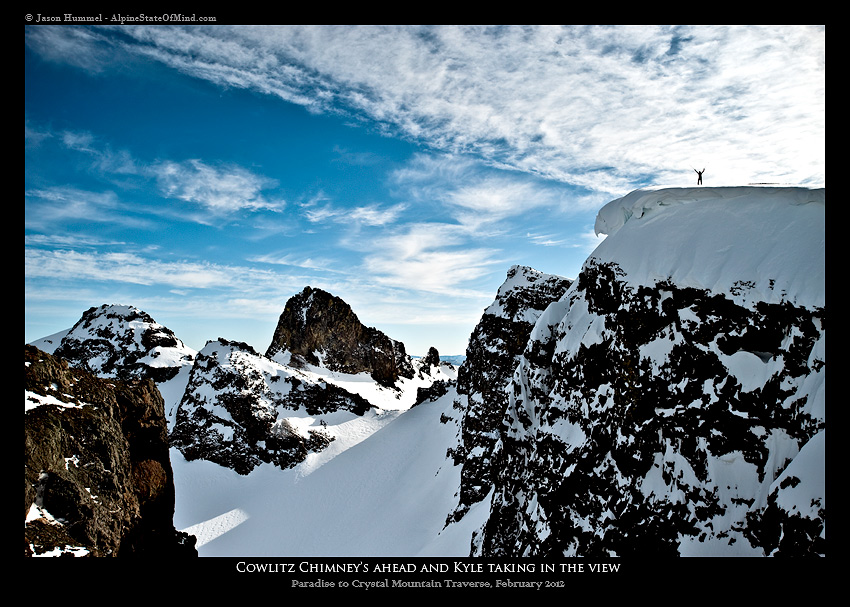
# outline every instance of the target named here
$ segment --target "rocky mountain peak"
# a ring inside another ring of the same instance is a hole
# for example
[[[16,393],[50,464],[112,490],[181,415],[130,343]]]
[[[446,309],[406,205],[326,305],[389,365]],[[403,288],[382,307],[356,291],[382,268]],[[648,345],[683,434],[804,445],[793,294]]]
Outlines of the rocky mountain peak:
[[[553,300],[560,298],[572,281],[560,276],[544,273],[528,266],[514,265],[507,272],[506,280],[499,288],[494,301],[484,312],[485,315],[495,316],[509,321],[534,324],[541,313]]]
[[[271,463],[283,469],[291,467],[304,460],[309,453],[324,450],[334,438],[319,418],[337,411],[348,411],[353,416],[361,415],[372,407],[365,399],[327,382],[311,379],[291,368],[280,365],[259,354],[246,344],[220,339],[208,342],[198,354],[177,412],[171,443],[189,460],[205,459],[247,474],[262,463]],[[318,425],[303,422],[308,416],[317,418]]]
[[[183,344],[170,329],[158,323],[147,313],[133,306],[105,304],[85,311],[81,318],[62,339],[54,354],[68,361],[71,365],[91,372],[98,376],[122,379],[135,379],[150,378],[158,382],[165,381],[175,376],[182,365],[191,365],[195,352]]]
[[[363,325],[348,304],[340,298],[320,289],[307,287],[302,291],[289,299],[280,317],[271,343],[265,355],[270,358],[279,353],[288,352],[291,356],[290,365],[307,364],[323,367],[336,372],[354,374],[363,372],[368,373],[381,385],[392,386],[400,377],[413,378],[414,372],[410,359],[402,343],[391,339],[377,329]]]
[[[433,346],[429,348],[429,349],[426,355],[422,360],[423,365],[427,367],[440,366],[440,356],[438,350]]]

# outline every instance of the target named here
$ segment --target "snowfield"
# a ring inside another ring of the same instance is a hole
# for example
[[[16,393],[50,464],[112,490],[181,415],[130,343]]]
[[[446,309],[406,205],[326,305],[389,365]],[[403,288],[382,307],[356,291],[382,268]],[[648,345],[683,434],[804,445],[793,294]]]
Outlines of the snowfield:
[[[205,461],[187,462],[175,448],[171,451],[177,489],[175,526],[197,536],[199,556],[468,556],[471,533],[482,523],[487,512],[471,513],[460,523],[443,530],[447,514],[453,508],[460,472],[446,457],[446,448],[455,441],[456,424],[439,422],[442,414],[452,416],[452,392],[435,401],[430,401],[408,410],[384,410],[334,427],[337,438],[325,452],[314,454],[293,469],[284,471],[271,465],[263,465],[246,476]]]

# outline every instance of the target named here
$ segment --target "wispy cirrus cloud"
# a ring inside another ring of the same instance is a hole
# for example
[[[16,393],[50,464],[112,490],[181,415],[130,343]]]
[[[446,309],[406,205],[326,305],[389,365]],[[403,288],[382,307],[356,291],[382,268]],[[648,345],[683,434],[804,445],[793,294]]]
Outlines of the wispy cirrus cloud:
[[[49,231],[69,222],[82,221],[95,224],[118,224],[138,229],[149,229],[154,226],[150,220],[128,213],[130,206],[122,201],[114,191],[109,190],[97,192],[68,186],[49,186],[44,188],[33,189],[25,191],[25,225],[26,229]]]
[[[128,244],[124,241],[116,240],[109,240],[98,237],[48,234],[29,234],[25,236],[25,246],[33,246],[67,248],[79,248],[111,246],[122,246]]]
[[[107,143],[101,141],[89,132],[64,130],[54,136],[68,150],[81,153],[92,159],[92,170],[109,178],[135,177],[155,183],[161,196],[195,205],[200,209],[216,216],[223,216],[240,210],[259,211],[257,210],[280,211],[286,206],[284,199],[266,194],[279,186],[276,180],[231,163],[216,164],[198,159],[143,161],[126,150],[115,150]],[[33,193],[45,199],[62,200],[66,207],[59,214],[82,213],[86,207],[104,206],[104,199],[109,199],[113,205],[118,204],[114,192],[97,194],[89,192],[82,196],[80,191],[63,185]],[[183,215],[201,222],[209,221],[200,214]],[[54,137],[48,130],[41,130],[41,139]],[[97,213],[91,216],[97,222]]]
[[[220,86],[245,88],[276,96],[318,112],[344,112],[445,153],[474,154],[487,162],[598,190],[623,190],[642,178],[664,182],[687,172],[689,163],[710,163],[715,174],[739,180],[778,174],[802,182],[824,178],[825,43],[823,27],[801,26],[411,26],[135,27],[77,32],[50,29],[30,33],[31,44],[44,53],[81,48],[77,57],[94,57],[94,42],[105,38],[126,56],[142,56]],[[93,58],[79,64],[95,65]]]
[[[499,224],[510,224],[532,212],[592,211],[600,205],[600,199],[580,190],[569,189],[560,184],[518,171],[494,169],[475,159],[450,155],[433,155],[417,154],[406,165],[397,169],[390,177],[396,196],[405,197],[435,214],[440,214],[450,221],[466,228],[470,234],[483,235],[486,230],[498,229]]]
[[[271,253],[263,255],[252,256],[247,259],[249,262],[294,267],[312,271],[343,273],[343,271],[334,268],[335,264],[334,260],[323,258],[302,257],[289,253]]]
[[[562,193],[522,179],[502,176],[498,177],[485,178],[476,183],[468,185],[461,185],[447,193],[447,200],[455,209],[454,213],[460,223],[474,230],[480,229],[484,226],[519,216],[530,211],[545,208],[555,208],[562,199]]]
[[[25,148],[30,147],[36,147],[53,137],[53,134],[47,129],[42,129],[32,123],[29,118],[25,118]]]
[[[47,60],[59,63],[69,64],[94,73],[99,73],[115,65],[116,56],[119,46],[112,43],[109,36],[104,32],[89,28],[81,27],[51,27],[45,28],[34,27],[26,29],[25,35],[26,43]]]
[[[589,253],[605,239],[604,235],[597,235],[592,229],[578,234],[571,234],[565,237],[564,234],[555,232],[541,233],[527,233],[526,238],[532,243],[537,246],[579,249]]]
[[[144,173],[144,166],[139,164],[127,150],[115,150],[109,145],[99,140],[96,136],[89,132],[65,130],[55,134],[63,146],[69,150],[86,154],[92,161],[92,168],[97,171],[108,174],[125,176],[130,175],[138,175]]]
[[[414,219],[358,243],[358,248],[363,255],[362,273],[376,283],[420,292],[468,298],[486,298],[477,286],[481,280],[509,260],[512,254],[501,249],[505,241],[493,237],[514,232],[520,219],[534,213],[545,218],[565,204],[564,189],[537,177],[514,171],[497,171],[477,160],[464,156],[417,154],[405,165],[397,168],[389,178],[395,196],[408,200]]]
[[[334,205],[328,202],[302,205],[302,211],[307,220],[312,223],[320,223],[328,221],[339,223],[346,223],[372,227],[388,225],[397,221],[407,208],[406,204],[396,204],[387,206],[376,204],[348,207]]]
[[[262,176],[238,166],[213,166],[196,158],[184,162],[165,161],[152,164],[147,167],[147,172],[155,177],[164,196],[198,204],[216,214],[245,209],[252,210],[281,210],[286,204],[281,200],[268,199],[262,192],[277,185],[277,181]]]
[[[66,280],[88,280],[126,283],[140,285],[160,285],[184,289],[200,289],[223,288],[237,292],[241,289],[254,288],[259,284],[275,282],[280,278],[272,272],[238,266],[186,261],[163,261],[129,252],[100,253],[88,251],[25,249],[25,275],[30,278],[46,278]]]
[[[369,249],[361,266],[375,283],[400,288],[459,297],[482,297],[483,293],[467,286],[490,272],[493,266],[504,263],[497,249],[471,246],[468,231],[463,226],[435,223],[418,223],[405,225],[394,231],[375,238],[369,244]]]

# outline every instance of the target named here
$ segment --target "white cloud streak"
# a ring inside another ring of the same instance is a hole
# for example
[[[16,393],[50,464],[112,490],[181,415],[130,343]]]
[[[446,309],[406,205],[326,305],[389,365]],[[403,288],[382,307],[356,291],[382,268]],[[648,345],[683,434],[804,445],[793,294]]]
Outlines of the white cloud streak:
[[[121,201],[113,191],[94,192],[68,186],[53,186],[45,188],[28,190],[25,194],[25,200],[29,202],[25,207],[25,228],[30,229],[50,231],[53,227],[69,222],[80,221],[97,224],[119,224],[137,229],[149,229],[154,226],[151,221],[128,214],[128,206]],[[37,202],[37,209],[31,209],[29,204]]]
[[[126,283],[140,285],[162,285],[184,289],[196,288],[200,289],[225,288],[237,291],[241,288],[252,287],[267,282],[272,283],[280,278],[273,273],[255,269],[194,262],[170,262],[160,261],[130,253],[95,253],[70,250],[58,250],[52,251],[27,248],[25,252],[25,277],[30,278],[46,278],[62,280],[88,280]]]
[[[408,224],[393,232],[376,238],[370,244],[370,251],[365,257],[363,267],[376,283],[395,287],[458,297],[482,298],[482,293],[462,286],[486,276],[492,266],[505,263],[498,257],[498,251],[489,248],[469,246],[469,231],[463,226],[434,223]]]
[[[305,204],[303,212],[308,221],[312,223],[322,223],[328,221],[374,227],[387,225],[396,222],[406,209],[408,205],[400,204],[383,207],[377,204],[353,207],[339,207],[328,203],[320,206],[313,204]]]
[[[288,252],[283,254],[267,254],[248,258],[248,261],[252,262],[300,268],[313,271],[316,270],[324,272],[340,273],[341,271],[334,268],[334,262],[329,259],[305,257],[298,257]]]
[[[277,182],[237,166],[215,167],[196,159],[183,162],[166,161],[153,164],[147,169],[155,176],[165,197],[196,203],[217,214],[226,214],[239,209],[260,210],[280,210],[284,205],[283,201],[269,200],[262,195],[262,191],[276,186]]]
[[[127,53],[152,58],[185,73],[225,86],[247,88],[303,105],[314,111],[345,111],[447,153],[474,153],[488,162],[599,190],[623,190],[642,177],[673,179],[689,171],[688,163],[708,164],[716,178],[756,181],[773,174],[802,182],[823,179],[825,120],[825,35],[822,27],[800,26],[356,26],[156,27],[93,30],[88,36],[62,31],[39,32],[40,37],[54,36],[63,48],[87,44],[104,35]]]
[[[69,150],[82,153],[93,159],[92,169],[109,177],[134,177],[155,182],[163,197],[194,204],[203,211],[219,217],[243,210],[254,211],[280,211],[287,205],[283,199],[269,198],[264,192],[277,188],[277,181],[233,164],[217,165],[197,159],[181,161],[165,160],[146,162],[133,157],[127,150],[116,151],[87,132],[64,131],[58,135],[63,146]],[[90,212],[89,216],[97,222],[99,215],[91,211],[97,208],[118,207],[119,204],[113,192],[96,193],[60,186],[27,193],[32,196],[55,204],[49,217],[54,218],[74,216],[83,217]],[[181,216],[203,223],[209,223],[209,219],[200,214],[184,214]],[[50,132],[43,132],[41,139],[47,138]],[[34,129],[28,123],[27,132]]]

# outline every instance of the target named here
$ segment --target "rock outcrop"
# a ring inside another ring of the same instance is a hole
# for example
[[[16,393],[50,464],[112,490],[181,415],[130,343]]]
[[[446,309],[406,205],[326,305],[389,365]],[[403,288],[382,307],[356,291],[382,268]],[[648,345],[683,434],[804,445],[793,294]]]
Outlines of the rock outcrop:
[[[322,417],[342,410],[354,416],[362,415],[373,406],[360,396],[276,362],[258,353],[246,344],[219,339],[208,343],[197,355],[186,389],[177,411],[171,442],[188,460],[205,459],[233,469],[241,474],[247,474],[262,463],[271,463],[285,470],[304,460],[309,453],[324,450],[334,438]]]
[[[296,365],[300,362],[322,367],[333,371],[350,374],[365,372],[383,386],[394,386],[400,377],[413,378],[414,372],[410,357],[406,354],[404,344],[391,339],[377,329],[363,325],[347,303],[341,299],[322,290],[306,287],[302,292],[289,299],[280,317],[271,343],[265,355],[270,358],[281,352],[289,352],[292,357],[290,364]]]
[[[163,400],[152,380],[105,380],[68,365],[66,361],[29,346],[25,348],[25,556],[197,557],[193,537],[175,530],[173,523],[175,491],[170,460]]]
[[[505,281],[498,290],[495,300],[485,311],[469,339],[465,361],[458,371],[456,408],[462,412],[459,445],[450,453],[457,465],[462,465],[458,507],[450,516],[451,521],[463,516],[470,506],[484,499],[493,488],[495,461],[493,457],[508,402],[507,388],[536,321],[549,304],[561,298],[573,281],[562,277],[543,273],[525,266],[513,266],[509,270]]]
[[[457,380],[451,376],[456,376],[457,371],[453,364],[441,360],[438,350],[434,347],[430,347],[425,357],[414,361],[414,367],[419,378],[423,380],[427,377],[433,380],[429,385],[417,388],[417,393],[414,406],[427,401],[433,401],[445,395],[456,386]]]

